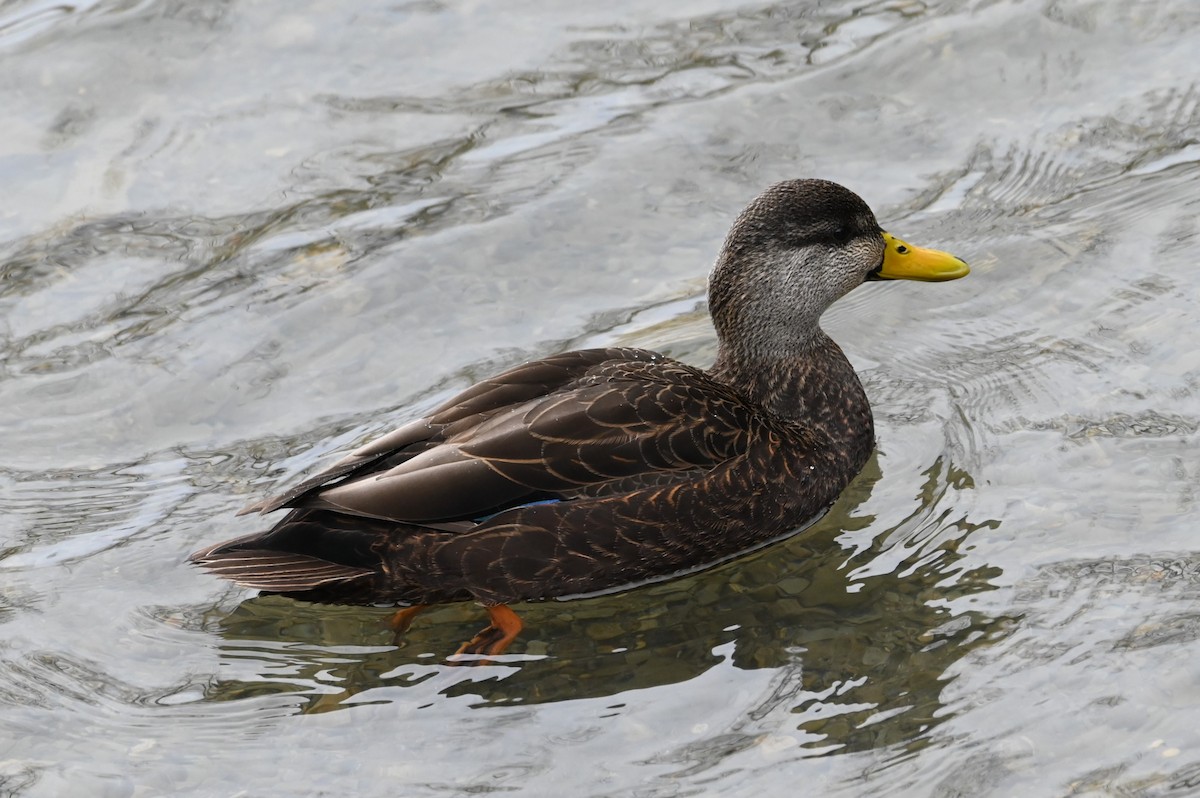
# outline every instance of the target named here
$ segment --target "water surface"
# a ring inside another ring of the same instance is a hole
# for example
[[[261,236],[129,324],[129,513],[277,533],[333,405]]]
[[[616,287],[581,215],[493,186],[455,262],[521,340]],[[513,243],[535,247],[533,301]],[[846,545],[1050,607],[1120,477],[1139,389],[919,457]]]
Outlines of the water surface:
[[[24,796],[396,795],[761,796],[806,789],[820,795],[1193,795],[1200,787],[1200,565],[1197,227],[1200,186],[1199,6],[1187,0],[976,0],[730,4],[92,2],[67,5],[18,0],[0,8],[0,352],[0,793]],[[527,631],[497,665],[456,669],[444,657],[482,624],[479,608],[456,604],[427,613],[397,647],[380,610],[302,605],[233,588],[186,566],[188,551],[255,528],[235,509],[498,369],[565,348],[616,343],[652,347],[703,365],[715,352],[703,304],[704,278],[732,216],[767,183],[802,175],[836,179],[863,195],[892,233],[964,256],[974,273],[955,284],[868,284],[831,310],[824,323],[858,367],[876,410],[879,451],[832,512],[805,534],[702,574],[620,595],[528,606]]]

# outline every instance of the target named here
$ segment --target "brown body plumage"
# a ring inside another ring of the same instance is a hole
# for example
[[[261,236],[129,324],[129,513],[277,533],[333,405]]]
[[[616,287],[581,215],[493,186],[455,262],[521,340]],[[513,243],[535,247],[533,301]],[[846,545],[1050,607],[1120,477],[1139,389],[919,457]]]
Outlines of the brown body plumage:
[[[773,186],[743,211],[728,236],[710,282],[710,305],[720,341],[718,361],[707,372],[642,349],[597,349],[563,353],[526,364],[474,385],[429,415],[375,441],[286,493],[242,511],[292,510],[271,530],[219,544],[192,555],[193,561],[239,584],[304,600],[355,604],[396,603],[420,605],[474,599],[488,606],[493,624],[462,650],[493,654],[504,649],[521,626],[507,603],[618,589],[725,559],[803,525],[828,507],[867,461],[874,442],[871,412],[861,385],[841,350],[817,326],[827,305],[868,278],[952,279],[966,273],[965,264],[943,253],[917,250],[883,234],[867,206],[852,192],[826,181],[791,181]],[[398,613],[395,628],[406,629],[416,610]]]

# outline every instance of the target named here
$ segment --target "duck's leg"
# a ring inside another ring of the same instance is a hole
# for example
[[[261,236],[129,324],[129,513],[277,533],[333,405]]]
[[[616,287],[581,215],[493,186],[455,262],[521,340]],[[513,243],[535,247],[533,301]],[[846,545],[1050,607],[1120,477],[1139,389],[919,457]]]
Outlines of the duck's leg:
[[[517,636],[523,628],[523,623],[512,609],[506,605],[501,604],[487,607],[491,623],[458,649],[457,654],[500,655]]]
[[[428,608],[428,605],[421,605],[419,604],[401,609],[394,614],[389,621],[389,625],[393,632],[393,644],[399,645],[401,639],[408,630],[416,616]]]

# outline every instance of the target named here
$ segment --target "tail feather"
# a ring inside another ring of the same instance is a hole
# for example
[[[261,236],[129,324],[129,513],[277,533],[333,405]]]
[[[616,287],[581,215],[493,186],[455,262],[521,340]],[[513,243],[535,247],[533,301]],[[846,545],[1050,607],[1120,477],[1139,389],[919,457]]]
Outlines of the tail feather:
[[[191,562],[219,576],[245,587],[276,593],[300,593],[368,579],[375,575],[377,558],[370,550],[369,537],[352,528],[343,529],[329,523],[338,519],[327,513],[298,511],[291,514],[270,530],[225,541],[194,553],[189,558]]]
[[[258,549],[226,549],[224,545],[197,552],[189,558],[192,562],[215,574],[244,587],[273,592],[299,592],[360,579],[374,575],[372,570],[334,563],[304,554]]]

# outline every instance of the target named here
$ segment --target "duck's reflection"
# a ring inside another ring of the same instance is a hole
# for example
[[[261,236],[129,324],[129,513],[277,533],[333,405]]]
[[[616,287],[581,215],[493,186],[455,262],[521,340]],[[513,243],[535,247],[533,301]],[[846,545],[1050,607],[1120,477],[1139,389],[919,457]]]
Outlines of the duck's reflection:
[[[477,619],[477,607],[466,605],[433,608],[397,647],[391,645],[387,611],[308,605],[272,597],[251,600],[217,621],[232,678],[214,685],[209,700],[230,700],[270,690],[305,694],[304,712],[321,712],[379,699],[371,691],[409,687],[437,676],[443,696],[478,696],[478,705],[549,702],[609,696],[693,679],[729,657],[738,669],[779,669],[774,689],[758,712],[789,705],[814,748],[850,751],[900,743],[919,744],[930,728],[950,717],[941,700],[951,666],[968,652],[1003,635],[1012,619],[951,609],[952,600],[990,588],[998,568],[963,569],[960,547],[975,529],[999,523],[955,520],[943,505],[947,489],[969,478],[941,461],[931,466],[914,514],[873,539],[868,549],[852,554],[836,538],[870,527],[875,518],[857,513],[881,475],[875,458],[826,517],[802,534],[738,560],[689,577],[617,595],[567,602],[546,602],[522,607],[528,631],[522,647],[490,668],[455,668],[443,658]]]

